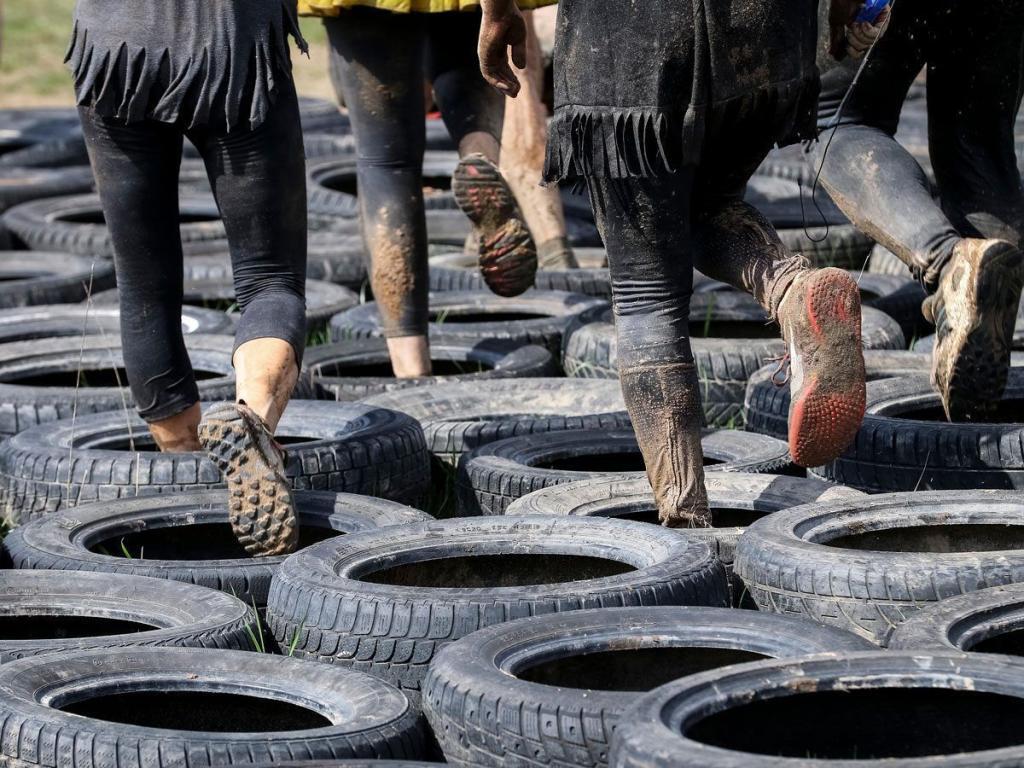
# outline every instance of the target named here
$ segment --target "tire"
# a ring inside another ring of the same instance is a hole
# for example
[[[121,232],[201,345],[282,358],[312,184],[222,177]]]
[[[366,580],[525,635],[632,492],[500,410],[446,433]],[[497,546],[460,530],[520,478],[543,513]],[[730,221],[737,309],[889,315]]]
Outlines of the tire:
[[[588,296],[552,291],[532,291],[507,300],[485,291],[431,293],[429,299],[431,316],[430,335],[473,343],[485,340],[511,341],[523,345],[534,344],[545,347],[557,355],[561,347],[563,333],[573,317],[592,308],[606,306],[605,302]],[[334,341],[382,337],[382,328],[376,301],[353,308],[331,319],[331,337]]]
[[[0,435],[9,436],[39,425],[80,415],[124,410],[134,405],[125,372],[120,336],[93,336],[41,339],[0,345]],[[189,335],[186,341],[187,352],[199,377],[197,382],[200,399],[207,401],[232,399],[235,392],[235,378],[232,363],[233,338],[226,336]]]
[[[787,441],[790,400],[790,389],[788,384],[781,386],[775,384],[773,380],[778,369],[777,365],[773,364],[760,369],[752,375],[747,387],[744,405],[744,420],[748,431],[770,436]],[[931,356],[915,352],[882,350],[868,350],[864,353],[866,377],[869,382],[908,375],[925,374],[930,370]]]
[[[685,675],[762,658],[787,658],[816,653],[871,650],[871,644],[854,636],[804,620],[746,611],[695,607],[641,607],[597,609],[533,617],[483,629],[442,649],[431,664],[424,684],[423,707],[448,761],[456,765],[525,768],[541,765],[587,768],[607,765],[612,735],[624,711],[646,691]]]
[[[742,427],[744,397],[750,376],[772,360],[781,358],[787,350],[780,337],[762,338],[702,338],[698,336],[690,339],[700,381],[703,409],[708,426]],[[594,309],[577,317],[566,330],[562,353],[562,365],[569,377],[617,379],[617,343],[610,310]],[[747,324],[752,332],[762,334],[768,318],[749,296],[732,291],[696,293],[691,299],[690,326],[697,333],[716,333],[716,324]],[[864,308],[862,315],[862,335],[864,346],[870,349],[900,349],[904,347],[902,332],[896,322],[876,309]]]
[[[216,466],[202,453],[155,453],[143,421],[123,413],[107,413],[42,425],[21,433],[0,444],[0,481],[6,490],[5,517],[17,525],[42,514],[89,502],[225,487]],[[408,416],[377,407],[298,400],[290,404],[277,430],[278,438],[288,446],[287,474],[295,490],[331,490],[370,495],[416,506],[428,489],[430,465],[420,426]],[[131,435],[138,450],[128,450]]]
[[[98,195],[76,195],[32,201],[15,206],[4,213],[0,221],[31,250],[56,251],[113,258],[113,248],[108,230],[104,222],[101,204]],[[209,196],[181,197],[179,205],[183,221],[180,230],[183,243],[213,240],[226,240],[226,234],[215,201]]]
[[[383,339],[363,339],[307,348],[304,358],[302,376],[322,398],[342,401],[352,401],[397,390],[453,382],[471,382],[494,379],[557,376],[558,368],[550,351],[540,346],[520,346],[512,342],[482,341],[475,343],[436,337],[431,340],[430,350],[435,376],[402,379],[394,378],[387,346]]]
[[[736,543],[748,525],[764,516],[805,503],[863,497],[862,492],[814,479],[762,474],[709,472],[705,479],[713,527],[689,529],[686,534],[706,541],[727,569],[733,605],[740,606],[746,602],[744,584],[733,572]],[[589,479],[543,489],[521,497],[506,508],[505,515],[560,515],[626,518],[656,525],[660,524],[656,504],[650,484],[646,477],[629,478],[622,477]]]
[[[1016,359],[1020,356],[1012,353],[1024,352],[1024,318],[1019,311],[1011,343],[1012,357],[1013,358],[1012,365],[1021,365],[1020,361]],[[920,338],[912,345],[912,349],[917,352],[926,353],[930,355],[934,349],[935,339],[934,328],[932,328],[933,333]],[[1024,303],[1020,306],[1024,309]]]
[[[1015,737],[1024,698],[1024,666],[1014,659],[976,657],[968,654],[865,651],[739,665],[683,678],[646,694],[624,713],[614,736],[610,762],[615,768],[648,768],[662,765],[677,768],[766,768],[786,765],[840,768],[856,762],[908,768],[976,768],[1019,765],[1024,759],[1024,750]]]
[[[895,493],[823,504],[811,504],[780,512],[752,523],[738,542],[734,567],[761,610],[806,615],[822,623],[852,631],[880,645],[886,645],[893,629],[916,612],[942,599],[994,585],[1024,582],[1024,555],[1014,533],[1024,522],[1024,508],[1018,495],[995,491]]]
[[[1024,622],[1024,583],[993,587],[944,599],[916,613],[895,630],[890,639],[889,648],[896,650],[969,651],[973,653],[995,653],[1020,656],[1020,632]]]
[[[3,543],[6,558],[15,568],[139,575],[203,586],[234,595],[248,605],[264,608],[272,577],[286,556],[252,558],[231,539],[224,491],[191,491],[149,498],[130,498],[79,507],[38,518],[11,531]],[[429,521],[427,514],[393,502],[352,494],[303,491],[294,494],[300,529],[300,547],[340,534],[350,534],[379,527]]]
[[[0,211],[4,211],[16,205],[30,201],[61,196],[87,193],[93,190],[94,184],[92,172],[89,167],[47,168],[28,168],[0,166]]]
[[[114,272],[112,263],[70,254],[16,251],[0,251],[0,309],[45,304],[75,303],[84,300],[90,293],[106,290],[114,285]]]
[[[455,465],[463,454],[483,445],[512,436],[575,429],[598,429],[611,430],[631,427],[618,382],[556,379],[516,379],[441,385],[403,390],[367,398],[363,404],[403,411],[418,420],[423,428],[429,451],[441,461]]]
[[[76,654],[55,654],[17,661],[0,667],[0,684],[5,688],[0,714],[6,724],[1,743],[5,756],[23,766],[43,765],[55,756],[76,768],[166,768],[203,763],[211,765],[250,765],[256,761],[354,757],[417,757],[424,750],[418,715],[404,695],[370,676],[266,654],[204,649],[140,648],[125,650],[94,650]],[[215,693],[249,697],[209,699]]]
[[[267,763],[249,767],[251,768],[425,768],[436,767],[442,764],[413,761],[404,761],[380,760],[360,761],[343,760],[339,761],[304,761],[277,763],[271,764]]]
[[[341,136],[347,136],[351,134],[351,124],[347,115],[342,114],[337,104],[332,101],[304,96],[299,98],[300,117],[303,135],[313,133]]]
[[[272,582],[268,606],[268,623],[275,637],[290,638],[298,631],[297,657],[349,666],[379,676],[417,697],[429,662],[441,647],[485,626],[532,615],[617,605],[726,605],[726,582],[723,568],[706,545],[674,531],[626,521],[496,517],[438,521],[352,535],[319,544],[294,555],[283,564]],[[360,577],[383,568],[398,568],[395,580],[423,584],[457,582],[460,586],[418,586],[372,581]],[[576,568],[559,564],[558,555],[580,556],[631,565],[635,570],[623,573],[587,559]],[[479,572],[461,571],[459,559],[469,556]],[[436,563],[457,558],[447,569],[438,565],[416,568],[416,562]],[[538,569],[553,569],[542,576]]]
[[[359,297],[351,290],[342,286],[314,280],[307,280],[305,285],[306,293],[306,319],[308,330],[313,331],[325,328],[331,317],[358,305]],[[233,315],[237,313],[235,302],[235,288],[231,278],[221,279],[187,281],[184,287],[184,302],[204,308],[222,309]],[[101,306],[119,303],[117,288],[93,295],[93,302]]]
[[[591,296],[607,300],[611,300],[611,290],[608,266],[582,266],[584,264],[606,264],[606,254],[602,248],[582,248],[574,250],[582,268],[567,270],[539,270],[536,274],[534,289],[542,291],[561,291]],[[463,291],[488,291],[477,265],[477,255],[460,252],[453,252],[430,259],[430,290],[440,292]]]
[[[913,280],[913,276],[909,267],[893,253],[881,245],[876,245],[871,253],[868,268],[868,272],[900,277]]]
[[[235,597],[200,587],[141,577],[116,574],[77,573],[71,578],[57,571],[0,571],[0,614],[16,636],[0,638],[0,663],[37,655],[102,648],[125,648],[139,646],[174,646],[248,650],[250,646],[246,628],[256,626],[253,610]]]
[[[68,169],[75,167],[88,167],[90,163],[84,137],[80,135],[74,137],[48,140],[19,149],[3,153],[0,157],[0,167],[11,168]]]
[[[70,139],[81,135],[80,119],[75,108],[25,108],[21,109],[0,109],[0,155],[19,150],[45,142]]]
[[[854,442],[840,457],[826,466],[822,473],[830,480],[871,492],[952,489],[1024,489],[1024,460],[1020,448],[1024,427],[1016,412],[1016,403],[1024,398],[1024,369],[1014,367],[1010,369],[1001,413],[1005,423],[948,423],[942,411],[938,394],[932,388],[927,374],[871,382],[867,387],[867,413]]]
[[[504,514],[511,503],[537,490],[593,478],[645,476],[643,459],[633,431],[570,430],[544,434],[515,437],[487,444],[463,456],[459,463],[456,485],[457,507],[459,516]],[[708,471],[733,472],[776,473],[793,467],[787,445],[781,441],[734,430],[718,430],[705,433],[701,441]]]
[[[905,340],[912,345],[914,340],[933,332],[934,328],[923,316],[921,306],[927,295],[923,287],[916,281],[891,275],[876,274],[869,272],[856,274],[864,305],[879,310],[894,319],[900,326]]]
[[[866,267],[875,243],[869,237],[861,232],[853,224],[831,224],[827,228],[818,226],[810,227],[779,228],[777,231],[782,242],[792,252],[801,254],[815,267],[834,267],[854,271],[863,271]],[[810,220],[815,222],[815,214],[809,213]]]
[[[755,175],[778,178],[800,183],[806,190],[808,195],[814,180],[814,174],[801,144],[794,144],[784,147],[772,149],[757,170]],[[813,213],[813,202],[810,206]]]
[[[120,327],[120,313],[117,307],[61,304],[57,305],[44,305],[0,310],[0,343],[71,336],[94,335],[103,335],[110,339],[119,339]],[[223,313],[185,305],[182,312],[182,330],[186,335],[199,334],[215,335],[233,333],[233,320]]]

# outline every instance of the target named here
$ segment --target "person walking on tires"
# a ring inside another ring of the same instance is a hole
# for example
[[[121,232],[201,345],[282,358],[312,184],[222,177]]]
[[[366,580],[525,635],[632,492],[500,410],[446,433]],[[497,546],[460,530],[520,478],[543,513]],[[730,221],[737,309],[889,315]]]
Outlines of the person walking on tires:
[[[984,417],[1001,398],[1006,384],[1014,328],[1024,277],[1024,263],[1019,248],[1024,230],[1024,192],[1014,150],[1014,129],[1024,87],[1024,4],[1016,0],[965,3],[954,0],[895,0],[874,25],[850,23],[859,12],[860,0],[831,3],[830,49],[843,63],[824,74],[818,121],[821,133],[808,158],[823,187],[853,223],[904,261],[930,294],[923,306],[924,317],[937,326],[931,377],[951,421]],[[926,65],[929,153],[938,188],[937,200],[921,166],[894,138],[908,89]]]
[[[480,26],[479,0],[300,0],[299,13],[323,16],[330,46],[331,78],[340,100],[347,107],[356,143],[360,222],[370,260],[370,279],[397,378],[430,376],[427,236],[422,177],[425,142],[425,80],[433,85],[434,97],[461,158],[451,183],[456,200],[477,228],[481,274],[492,291],[503,296],[516,296],[533,286],[538,253],[508,185],[497,168],[505,101],[480,78],[475,46]],[[522,0],[524,7],[550,4],[556,0]]]
[[[698,378],[689,340],[689,307],[694,269],[751,293],[780,325],[790,353],[792,398],[789,441],[794,461],[807,467],[822,464],[838,455],[855,436],[865,409],[865,374],[860,342],[860,303],[856,283],[839,269],[814,270],[784,247],[772,225],[742,198],[747,181],[776,142],[812,134],[819,77],[815,62],[817,20],[816,0],[650,0],[646,2],[561,0],[555,51],[556,108],[549,135],[546,180],[586,182],[609,257],[622,388],[664,525],[705,526],[710,524],[700,439],[702,418]],[[502,92],[514,97],[520,87],[508,59],[521,63],[525,32],[519,11],[511,0],[485,0],[480,46],[483,75]]]
[[[292,81],[288,35],[306,49],[298,27],[293,0],[180,0],[78,0],[67,61],[72,71],[82,127],[114,250],[125,366],[134,401],[161,452],[185,452],[206,449],[225,475],[230,491],[230,520],[236,535],[248,551],[259,556],[294,550],[299,534],[281,450],[272,437],[297,380],[305,339],[306,206],[304,157],[297,98]],[[183,254],[179,229],[178,180],[184,136],[201,153],[229,240],[237,301],[241,311],[235,338],[236,403],[215,406],[201,419],[196,381],[182,335]]]

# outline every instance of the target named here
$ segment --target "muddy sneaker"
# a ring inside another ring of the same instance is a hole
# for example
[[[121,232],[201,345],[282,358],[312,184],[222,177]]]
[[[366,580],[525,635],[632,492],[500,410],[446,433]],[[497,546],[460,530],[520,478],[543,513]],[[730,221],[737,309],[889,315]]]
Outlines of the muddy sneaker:
[[[861,344],[861,312],[858,286],[847,272],[834,268],[807,270],[797,276],[789,288],[778,312],[778,318],[789,352],[791,399],[789,414],[789,446],[794,463],[804,467],[821,466],[836,458],[853,441],[864,416],[866,400],[864,359]]]
[[[281,555],[294,551],[298,542],[299,528],[285,471],[283,452],[261,418],[243,403],[233,404],[226,403],[214,407],[205,414],[199,428],[200,443],[221,471],[228,485],[229,499],[229,519],[236,538],[246,551],[255,556]]]
[[[533,286],[538,265],[536,248],[530,234],[519,213],[511,190],[495,165],[480,154],[473,154],[462,158],[453,176],[452,188],[457,204],[476,226],[479,236],[479,264],[484,281],[495,294],[505,297],[518,296]]]
[[[950,262],[943,271],[936,293],[924,301],[923,313],[936,327],[936,341],[933,353],[932,384],[939,391],[947,417],[951,420],[969,420],[989,414],[1001,397],[1006,385],[1014,330],[1024,277],[1024,262],[1020,251],[1010,243],[998,240],[964,239],[957,244]]]

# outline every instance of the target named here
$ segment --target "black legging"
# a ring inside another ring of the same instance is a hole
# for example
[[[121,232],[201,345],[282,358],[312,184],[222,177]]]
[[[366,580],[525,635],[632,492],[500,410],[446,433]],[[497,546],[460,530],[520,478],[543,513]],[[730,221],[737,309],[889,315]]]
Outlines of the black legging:
[[[386,337],[426,335],[428,320],[428,291],[427,238],[422,186],[422,167],[425,144],[425,81],[432,83],[436,100],[452,138],[457,143],[471,132],[484,132],[500,140],[504,106],[503,97],[487,85],[480,73],[476,49],[481,15],[474,12],[398,13],[366,8],[343,10],[336,18],[324,19],[331,47],[331,76],[349,112],[358,154],[358,187],[362,228],[370,259],[371,283],[381,314]]]
[[[989,0],[973,3],[956,0],[896,0],[889,29],[874,48],[860,78],[845,105],[838,129],[824,131],[810,158],[816,171],[824,158],[820,182],[842,210],[861,229],[903,259],[930,289],[935,287],[959,237],[1005,238],[1017,244],[1024,233],[1024,193],[1014,151],[1014,126],[1024,86],[1024,5],[1018,0]],[[926,63],[929,153],[939,190],[939,201],[935,202],[926,176],[914,158],[893,139],[909,86]],[[849,61],[824,75],[818,127],[828,130],[861,62]]]
[[[141,416],[150,423],[174,416],[199,401],[198,390],[182,334],[183,259],[178,217],[178,179],[183,139],[186,134],[202,155],[225,226],[232,258],[236,298],[241,311],[234,346],[259,338],[279,338],[291,344],[300,362],[305,342],[306,205],[305,166],[297,99],[290,81],[282,85],[269,116],[257,129],[239,129],[226,135],[207,128],[185,131],[180,126],[152,121],[125,124],[99,117],[86,107],[80,110],[82,125],[114,250],[120,305],[123,352],[129,384]]]

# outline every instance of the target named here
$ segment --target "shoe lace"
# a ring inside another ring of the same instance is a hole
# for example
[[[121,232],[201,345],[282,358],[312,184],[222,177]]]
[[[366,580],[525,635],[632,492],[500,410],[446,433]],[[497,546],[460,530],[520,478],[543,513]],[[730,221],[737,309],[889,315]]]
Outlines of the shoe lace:
[[[781,388],[786,385],[789,381],[791,373],[791,368],[790,364],[791,360],[790,353],[788,352],[778,357],[770,358],[770,362],[777,362],[778,364],[775,371],[772,373],[771,380],[774,385]],[[784,375],[780,381],[779,377],[780,375]]]

